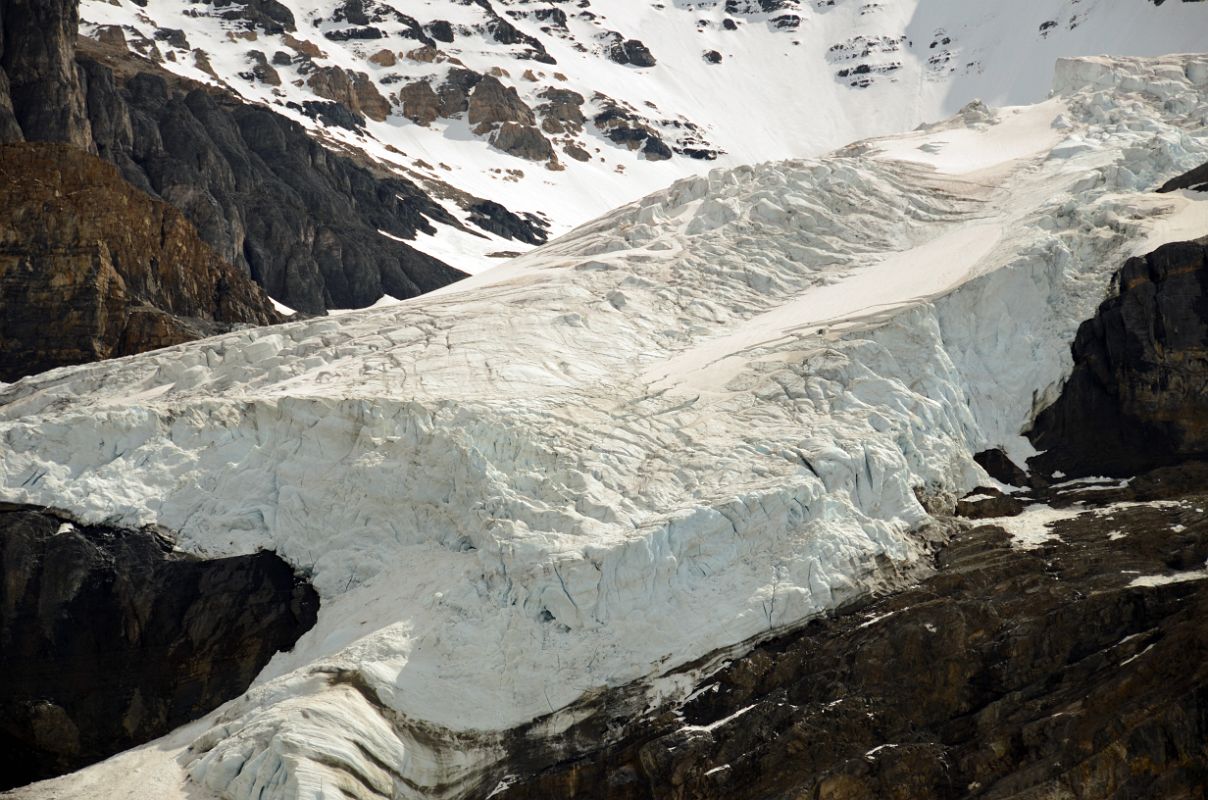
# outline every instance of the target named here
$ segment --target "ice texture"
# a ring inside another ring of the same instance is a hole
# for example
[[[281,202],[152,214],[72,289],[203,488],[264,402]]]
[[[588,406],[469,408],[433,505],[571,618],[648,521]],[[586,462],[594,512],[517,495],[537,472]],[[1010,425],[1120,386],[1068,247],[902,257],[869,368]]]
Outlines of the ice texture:
[[[402,304],[235,333],[115,361],[52,371],[0,389],[0,498],[65,507],[86,520],[160,524],[180,532],[182,548],[215,555],[269,547],[312,576],[324,600],[317,627],[273,661],[247,694],[161,744],[61,780],[56,797],[85,796],[99,784],[138,798],[188,776],[193,791],[234,799],[318,800],[340,787],[348,796],[457,797],[495,779],[508,730],[539,718],[551,739],[572,720],[576,699],[667,671],[925,572],[928,514],[986,479],[971,455],[992,445],[1027,453],[1020,433],[1070,370],[1069,341],[1106,293],[1111,273],[1140,247],[1208,225],[1208,199],[1190,192],[1156,195],[1151,188],[1208,158],[1208,55],[1141,59],[1092,58],[1059,63],[1054,98],[1035,106],[994,109],[974,104],[949,121],[908,134],[861,142],[821,158],[712,171],[623,207],[491,272]]]

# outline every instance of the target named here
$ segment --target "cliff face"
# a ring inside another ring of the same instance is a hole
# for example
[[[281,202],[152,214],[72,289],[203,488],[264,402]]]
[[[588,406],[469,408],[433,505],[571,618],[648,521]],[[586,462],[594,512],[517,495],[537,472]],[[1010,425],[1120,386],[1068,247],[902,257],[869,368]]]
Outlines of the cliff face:
[[[75,57],[75,42],[79,21],[77,0],[4,0],[0,5],[0,142],[28,140],[67,142],[82,148],[91,148],[92,144]]]
[[[10,381],[48,368],[138,353],[230,329],[234,324],[270,324],[282,320],[263,291],[235,268],[221,260],[174,207],[154,199],[123,181],[114,167],[71,146],[27,143],[0,145],[0,209],[0,322],[0,380]]]
[[[1058,470],[1071,477],[1090,475],[1126,475],[1183,459],[1208,457],[1208,407],[1202,390],[1208,380],[1208,239],[1166,245],[1145,256],[1129,260],[1113,279],[1113,295],[1101,305],[1095,317],[1081,325],[1073,346],[1075,368],[1058,401],[1040,414],[1029,437],[1043,454],[1029,461],[1032,467],[1048,473]]]
[[[264,108],[245,104],[221,92],[186,83],[151,69],[132,71],[128,58],[92,45],[81,61],[93,136],[99,155],[117,165],[128,182],[178,207],[219,255],[242,269],[284,304],[308,313],[322,313],[331,307],[366,307],[384,294],[406,299],[463,278],[463,273],[380,232],[399,238],[413,238],[417,232],[436,233],[429,219],[455,225],[461,224],[415,185],[400,178],[378,177],[349,158],[336,155],[309,137],[301,126]]]
[[[41,141],[70,143],[114,163],[131,184],[179,208],[208,245],[284,303],[303,312],[322,313],[331,307],[365,307],[386,294],[403,299],[449,284],[465,275],[397,239],[413,239],[417,233],[436,233],[431,220],[459,228],[463,225],[412,181],[381,173],[349,156],[338,155],[313,140],[300,125],[265,108],[246,104],[230,92],[189,82],[164,71],[117,43],[82,42],[85,52],[77,52],[78,0],[0,0],[0,142]],[[545,231],[535,222],[499,207],[481,227],[529,243],[545,241]]]
[[[207,561],[180,553],[154,531],[80,525],[46,510],[0,504],[0,674],[4,674],[4,691],[0,693],[0,790],[69,771],[156,737],[203,714],[243,691],[276,651],[289,648],[316,621],[318,596],[276,555],[265,553]]]

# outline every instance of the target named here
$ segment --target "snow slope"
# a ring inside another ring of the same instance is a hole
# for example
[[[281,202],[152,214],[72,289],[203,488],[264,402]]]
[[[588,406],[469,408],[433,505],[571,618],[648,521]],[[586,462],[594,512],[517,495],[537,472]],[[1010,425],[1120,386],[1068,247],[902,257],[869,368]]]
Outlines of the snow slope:
[[[648,679],[653,693],[676,691],[666,671],[920,574],[930,504],[943,505],[984,479],[971,454],[990,446],[1026,447],[1019,433],[1069,369],[1068,347],[1079,321],[1091,315],[1121,259],[1169,234],[1208,227],[1208,200],[1194,194],[1153,195],[1155,184],[1208,159],[1208,55],[1147,60],[1093,58],[1060,62],[1054,98],[1030,107],[969,106],[953,119],[914,133],[859,142],[821,158],[713,171],[645,197],[495,270],[402,304],[232,334],[121,360],[52,371],[0,391],[0,498],[65,507],[84,517],[178,529],[183,547],[213,555],[269,547],[311,573],[324,601],[318,624],[291,653],[278,655],[245,696],[163,741],[23,794],[30,797],[173,797],[282,798],[462,796],[504,777],[507,730],[535,719],[551,741],[574,719],[576,701],[600,689]]]
[[[1156,7],[1148,0],[974,0],[695,0],[598,0],[571,4],[528,0],[371,2],[367,0],[282,0],[296,18],[296,34],[271,34],[229,18],[232,4],[174,0],[83,0],[86,32],[103,25],[123,25],[128,39],[175,71],[196,80],[214,81],[196,59],[200,51],[217,79],[250,100],[267,103],[333,141],[358,148],[448,196],[441,183],[549,218],[554,235],[688,175],[759,161],[813,156],[856,139],[905,130],[950,115],[975,98],[996,105],[1038,102],[1046,97],[1057,57],[1094,54],[1149,55],[1200,50],[1208,23],[1208,3],[1170,1]],[[541,132],[554,144],[554,162],[527,161],[493,147],[489,135],[474,133],[464,113],[418,125],[404,116],[399,89],[414,82],[427,82],[436,90],[455,68],[495,76],[530,109],[539,109],[551,88],[579,93],[587,119],[581,131]],[[311,119],[300,104],[320,99],[308,82],[316,69],[327,67],[364,73],[392,108],[388,117],[357,132]],[[493,237],[481,238],[439,225],[441,235],[418,246],[465,271],[477,272],[523,246]],[[614,106],[665,140],[671,157],[660,161],[610,140],[596,117]],[[609,36],[640,38],[657,60],[647,68],[608,59]],[[254,76],[252,50],[270,59],[280,52],[278,87]],[[449,23],[452,42],[434,40],[425,51],[418,38],[439,22]],[[535,61],[533,45],[498,33],[498,18],[541,47],[548,59]],[[302,60],[288,36],[307,41],[322,54]],[[357,27],[350,7],[370,15],[373,25]],[[391,54],[389,65],[370,60],[384,50]],[[711,50],[722,59],[713,65],[702,57]],[[568,155],[579,147],[586,162]],[[451,198],[450,211],[466,216]]]

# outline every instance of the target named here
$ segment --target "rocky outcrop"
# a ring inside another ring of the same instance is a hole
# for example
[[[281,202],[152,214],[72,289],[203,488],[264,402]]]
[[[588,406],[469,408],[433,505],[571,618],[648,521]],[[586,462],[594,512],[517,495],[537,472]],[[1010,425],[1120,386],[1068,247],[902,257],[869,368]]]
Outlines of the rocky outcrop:
[[[261,30],[269,34],[279,34],[296,31],[296,23],[292,13],[288,8],[277,0],[200,0],[221,10],[220,17],[231,22],[241,25],[245,30]]]
[[[1161,193],[1166,193],[1179,190],[1208,191],[1208,163],[1204,164],[1170,180],[1157,190]]]
[[[409,83],[399,90],[397,97],[404,116],[415,124],[425,126],[429,125],[441,116],[442,105],[440,99],[427,80],[421,80]]]
[[[365,72],[352,72],[339,67],[321,67],[312,72],[308,79],[308,85],[317,95],[343,104],[351,111],[376,121],[384,121],[390,114],[390,105]]]
[[[0,145],[0,209],[0,346],[0,380],[7,381],[55,367],[132,354],[217,333],[238,324],[266,324],[282,321],[268,297],[244,274],[218,257],[174,206],[153,199],[124,181],[113,166],[70,146],[39,143]]]
[[[624,65],[630,65],[641,68],[654,67],[657,62],[647,46],[638,39],[625,39],[617,32],[608,32],[605,51],[609,59],[616,63]]]
[[[514,156],[533,161],[548,161],[555,158],[554,152],[549,140],[545,138],[535,126],[509,122],[505,122],[489,136],[489,141],[495,148]]]
[[[435,232],[429,220],[460,225],[447,211],[413,183],[401,178],[381,177],[347,157],[334,154],[308,136],[303,127],[263,107],[245,104],[232,96],[150,71],[127,73],[122,64],[90,51],[81,61],[99,154],[118,165],[129,182],[179,207],[213,248],[261,284],[273,297],[298,310],[317,314],[333,307],[362,307],[387,294],[405,299],[462,278],[461,273],[403,243],[379,234],[379,229],[406,240],[420,231]],[[344,106],[316,110],[317,114],[331,114]]]
[[[0,142],[27,140],[66,142],[86,149],[91,148],[92,143],[74,56],[75,42],[79,26],[78,0],[4,0],[0,5],[0,95],[7,95],[6,100],[0,102]]]
[[[1110,297],[1099,308],[1094,318],[1080,325],[1073,347],[1074,369],[1056,402],[1039,414],[1029,435],[1036,447],[1045,452],[1029,461],[1032,468],[1048,475],[1057,470],[1070,477],[1089,475],[1128,475],[1183,459],[1208,457],[1208,405],[1203,388],[1208,382],[1208,239],[1166,245],[1145,256],[1131,259],[1113,277]]]
[[[547,87],[538,94],[545,102],[538,106],[537,111],[541,118],[541,127],[546,133],[553,134],[567,133],[574,135],[581,133],[586,122],[582,109],[585,102],[584,96],[571,90]]]
[[[302,127],[262,106],[249,106],[230,93],[186,81],[128,53],[123,37],[107,36],[107,43],[82,40],[76,54],[77,0],[0,0],[0,141],[66,141],[95,152],[116,165],[131,184],[179,208],[208,245],[287,305],[307,313],[321,313],[332,307],[365,307],[386,294],[408,298],[460,279],[464,274],[398,240],[435,232],[432,221],[460,227],[461,223],[417,185],[396,175],[382,176],[366,161],[332,152],[311,139]],[[391,108],[367,75],[341,73],[339,101],[309,101],[300,111],[331,124],[358,129],[367,117],[384,120]],[[272,0],[243,3],[209,0],[214,9],[249,29],[291,31],[295,25],[286,7]],[[270,85],[281,79],[262,52],[249,52],[250,75]],[[320,54],[314,44],[286,34],[299,59]],[[544,229],[536,225],[529,234],[544,241]],[[200,67],[206,68],[204,52],[194,51]],[[372,13],[396,13],[383,6]]]
[[[527,126],[534,126],[535,120],[532,110],[520,99],[515,87],[505,87],[495,76],[485,75],[477,82],[467,100],[468,122],[477,134],[481,135],[491,130],[493,126],[509,122]]]
[[[604,109],[593,118],[593,122],[603,135],[613,142],[632,150],[639,150],[648,161],[671,159],[672,151],[656,130],[634,112],[601,95],[597,95],[596,99]]]
[[[578,720],[551,743],[538,722],[515,737],[507,775],[487,782],[496,798],[723,798],[737,800],[791,797],[819,800],[955,800],[959,798],[1079,798],[1086,800],[1202,798],[1208,775],[1208,627],[1202,623],[1208,611],[1208,521],[1203,468],[1182,478],[1169,472],[1136,480],[1126,496],[1139,501],[1179,499],[1186,502],[1113,511],[1108,524],[1121,535],[1105,536],[1105,512],[1084,514],[1053,526],[1054,539],[1028,551],[1012,545],[1006,532],[994,526],[964,528],[938,554],[936,574],[916,588],[852,608],[723,660],[719,669],[694,683],[682,673],[687,701],[648,714],[637,723],[626,715],[644,712],[639,701],[622,689],[584,700]],[[1085,492],[1078,498],[1091,505],[1119,501],[1121,493]],[[535,745],[555,748],[554,766],[537,762]]]
[[[242,693],[275,652],[288,649],[314,624],[319,602],[316,593],[277,556],[267,552],[208,561],[179,552],[161,532],[82,524],[50,510],[0,504],[0,673],[5,677],[0,699],[0,790],[71,771],[159,736]]]

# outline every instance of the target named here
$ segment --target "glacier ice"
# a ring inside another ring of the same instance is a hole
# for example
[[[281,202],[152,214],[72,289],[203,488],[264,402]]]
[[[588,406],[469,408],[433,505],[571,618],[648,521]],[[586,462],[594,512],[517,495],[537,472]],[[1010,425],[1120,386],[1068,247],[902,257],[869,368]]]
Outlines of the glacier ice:
[[[178,772],[223,798],[322,798],[334,786],[353,796],[452,797],[499,780],[507,730],[541,719],[533,735],[557,739],[585,695],[644,679],[654,692],[675,691],[673,668],[804,620],[864,593],[897,586],[927,571],[929,513],[984,479],[971,454],[990,446],[1027,447],[1019,433],[1067,374],[1072,333],[1107,291],[1108,276],[1138,245],[1208,224],[1208,202],[1190,193],[1158,196],[1147,190],[1208,157],[1208,56],[1079,60],[1059,63],[1054,98],[1033,107],[977,108],[910,134],[864,141],[821,158],[713,171],[632,203],[494,271],[399,305],[239,332],[121,360],[62,369],[0,388],[0,497],[67,508],[85,519],[162,524],[180,532],[181,546],[210,555],[270,548],[312,575],[324,601],[318,624],[291,653],[278,655],[250,691],[163,746],[158,769]],[[91,773],[124,781],[121,756]]]

